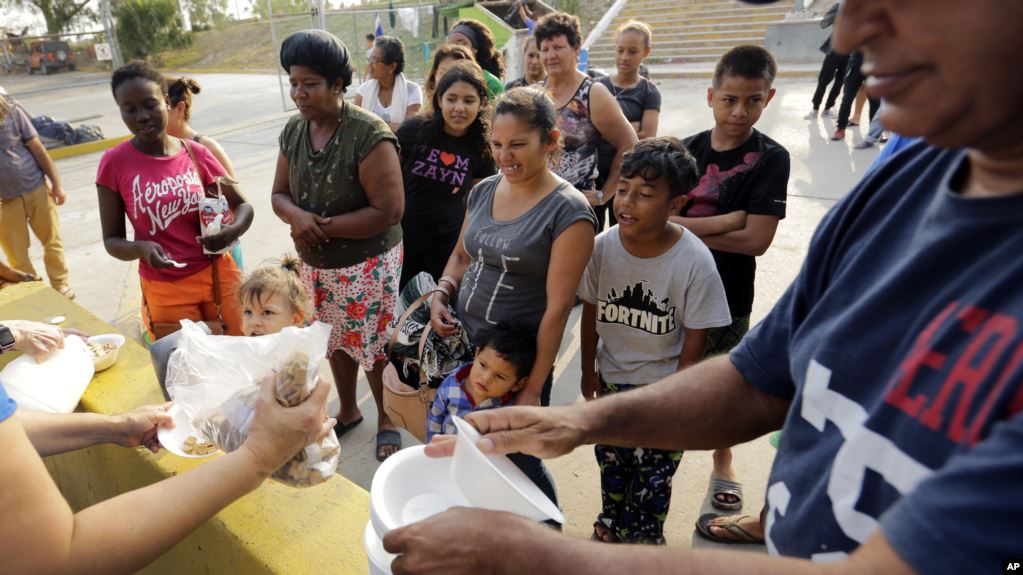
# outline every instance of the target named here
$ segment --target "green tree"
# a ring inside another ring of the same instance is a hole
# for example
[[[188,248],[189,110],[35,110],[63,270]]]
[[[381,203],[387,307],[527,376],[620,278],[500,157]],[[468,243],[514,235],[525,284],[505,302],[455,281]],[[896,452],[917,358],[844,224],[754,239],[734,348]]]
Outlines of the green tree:
[[[114,5],[114,16],[116,23],[118,40],[123,54],[128,58],[147,59],[167,49],[181,48],[190,45],[193,39],[192,35],[183,29],[183,25],[176,0],[121,0]]]
[[[79,20],[94,21],[96,17],[95,12],[88,6],[91,0],[0,0],[0,6],[34,7],[42,13],[49,34],[57,34],[65,31],[75,22]]]
[[[307,0],[271,0],[272,4],[273,12],[275,16],[292,13],[303,12],[308,12],[310,8]],[[266,0],[254,0],[253,5],[253,14],[265,20],[269,17],[269,12]]]
[[[188,7],[189,16],[193,30],[197,31],[210,29],[220,25],[226,20],[227,0],[188,0]]]

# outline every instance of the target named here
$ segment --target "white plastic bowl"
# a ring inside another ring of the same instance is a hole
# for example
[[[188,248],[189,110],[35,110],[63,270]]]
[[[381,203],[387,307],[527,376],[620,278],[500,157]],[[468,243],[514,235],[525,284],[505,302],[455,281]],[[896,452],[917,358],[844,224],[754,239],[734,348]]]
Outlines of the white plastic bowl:
[[[455,415],[453,421],[457,429],[457,440],[450,470],[452,479],[466,499],[475,507],[510,512],[538,521],[553,520],[564,525],[565,517],[558,507],[507,457],[500,455],[484,455],[476,445],[481,436],[472,425]]]
[[[383,546],[381,538],[377,534],[372,523],[368,521],[364,531],[364,548],[367,556],[370,575],[392,575],[390,567],[391,563],[397,556],[386,552]]]
[[[116,346],[114,350],[103,355],[93,357],[94,371],[98,373],[112,366],[116,361],[120,350],[126,341],[124,336],[119,334],[105,334],[89,337],[86,341],[90,343],[99,345],[112,344]]]
[[[471,505],[451,480],[451,458],[432,458],[425,455],[424,446],[419,445],[400,450],[382,463],[374,475],[370,489],[371,503],[370,508],[371,522],[379,539],[390,530],[422,520],[456,506],[466,506]]]

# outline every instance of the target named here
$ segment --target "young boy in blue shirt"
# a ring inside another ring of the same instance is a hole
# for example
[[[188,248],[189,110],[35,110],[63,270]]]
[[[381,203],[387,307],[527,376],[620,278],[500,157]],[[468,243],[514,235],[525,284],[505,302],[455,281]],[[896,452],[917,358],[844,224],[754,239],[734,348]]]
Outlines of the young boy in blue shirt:
[[[581,332],[582,394],[587,401],[603,395],[629,391],[660,380],[704,357],[709,328],[728,325],[731,321],[725,292],[710,251],[694,234],[669,220],[687,200],[686,192],[695,185],[697,165],[694,159],[678,139],[664,137],[643,139],[624,155],[613,208],[618,224],[598,236],[578,293],[584,303]],[[672,479],[683,452],[648,448],[623,448],[597,444],[595,450],[601,474],[602,510],[594,525],[593,538],[601,541],[664,544],[663,526],[670,504]]]
[[[456,429],[451,419],[455,415],[463,418],[471,411],[494,408],[514,404],[514,393],[524,386],[535,360],[536,340],[532,334],[521,328],[501,324],[494,335],[483,347],[478,349],[474,360],[461,366],[448,375],[439,387],[428,416],[426,444],[437,434],[455,435]]]

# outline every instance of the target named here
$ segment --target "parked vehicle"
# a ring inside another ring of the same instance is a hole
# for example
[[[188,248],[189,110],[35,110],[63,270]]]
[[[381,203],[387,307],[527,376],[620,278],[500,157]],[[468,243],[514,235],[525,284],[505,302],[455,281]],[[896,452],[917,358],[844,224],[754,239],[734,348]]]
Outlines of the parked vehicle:
[[[54,41],[50,40],[36,42],[31,45],[29,59],[29,73],[33,74],[37,71],[41,71],[45,74],[49,74],[54,71],[63,68],[74,71],[76,67],[74,54],[67,41]]]

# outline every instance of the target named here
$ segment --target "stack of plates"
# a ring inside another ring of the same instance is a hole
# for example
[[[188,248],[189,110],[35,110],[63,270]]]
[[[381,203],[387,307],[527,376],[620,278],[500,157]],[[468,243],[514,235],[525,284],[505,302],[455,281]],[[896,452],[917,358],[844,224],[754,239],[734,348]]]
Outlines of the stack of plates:
[[[430,458],[425,455],[423,446],[407,448],[390,457],[378,468],[371,485],[370,521],[365,528],[364,543],[371,575],[390,575],[390,563],[395,557],[384,550],[381,541],[384,534],[393,529],[419,521],[456,506],[468,506],[515,513],[537,521],[552,520],[565,523],[563,513],[505,456],[484,455],[476,446],[480,434],[470,425],[456,416],[454,422],[459,431],[453,458]]]

